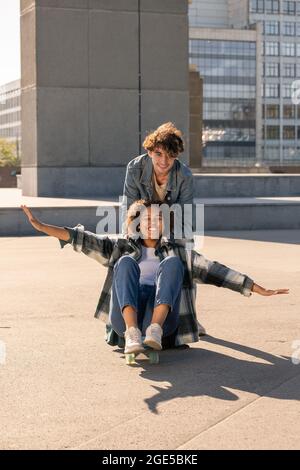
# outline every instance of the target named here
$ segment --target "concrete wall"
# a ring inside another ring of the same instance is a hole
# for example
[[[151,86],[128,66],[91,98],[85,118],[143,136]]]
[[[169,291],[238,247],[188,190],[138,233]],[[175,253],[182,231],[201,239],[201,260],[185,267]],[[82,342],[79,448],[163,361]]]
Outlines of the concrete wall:
[[[19,168],[11,167],[8,166],[4,167],[0,167],[0,188],[16,188],[17,186],[17,179],[16,174],[17,170],[19,173],[20,169]]]
[[[23,158],[22,178],[23,194],[34,196],[106,196],[112,184],[122,191],[125,167],[128,161],[144,151],[141,146],[146,133],[166,121],[172,120],[183,132],[188,146],[183,159],[188,162],[189,126],[188,39],[187,0],[96,0],[21,0],[22,110]]]
[[[238,28],[242,28],[246,27],[249,23],[249,0],[228,0],[228,18],[230,27]]]

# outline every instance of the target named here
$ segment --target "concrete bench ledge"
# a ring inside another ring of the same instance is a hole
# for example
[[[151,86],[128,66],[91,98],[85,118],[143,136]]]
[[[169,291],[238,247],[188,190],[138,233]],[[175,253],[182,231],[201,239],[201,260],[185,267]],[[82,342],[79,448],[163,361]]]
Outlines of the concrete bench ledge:
[[[0,236],[14,236],[35,235],[39,234],[31,226],[20,208],[20,204],[25,204],[34,209],[34,214],[43,221],[51,224],[73,226],[81,222],[87,230],[96,231],[96,227],[101,218],[101,209],[97,211],[97,207],[108,208],[116,207],[116,221],[118,222],[120,204],[118,198],[111,198],[95,200],[73,199],[32,198],[22,196],[19,189],[9,190],[0,190]],[[195,198],[195,204],[204,204],[205,231],[214,230],[237,230],[300,229],[300,197],[266,197],[264,198]]]

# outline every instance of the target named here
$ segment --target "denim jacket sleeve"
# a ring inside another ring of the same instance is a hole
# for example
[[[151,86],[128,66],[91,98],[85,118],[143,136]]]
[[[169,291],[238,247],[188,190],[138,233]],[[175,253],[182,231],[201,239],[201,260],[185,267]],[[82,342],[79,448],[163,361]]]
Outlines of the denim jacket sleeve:
[[[133,171],[128,163],[127,167],[123,191],[123,195],[121,207],[122,234],[125,235],[126,231],[126,225],[125,227],[127,209],[129,208],[132,203],[140,198],[140,194],[136,184],[134,180]]]
[[[63,227],[69,232],[70,236],[68,241],[59,240],[60,245],[62,249],[66,244],[71,244],[74,250],[79,253],[81,252],[105,266],[107,266],[112,253],[114,244],[117,241],[106,236],[101,236],[85,230],[83,225],[79,224],[73,228],[67,227]]]
[[[194,190],[193,181],[193,175],[191,174],[185,176],[180,187],[177,203],[181,206],[182,214],[186,213],[185,222],[183,223],[184,237],[187,239],[193,239],[193,232],[195,232],[196,225],[195,221],[196,213],[194,204],[193,199]]]
[[[181,186],[179,196],[178,203],[182,205],[187,204],[193,204],[194,187],[193,184],[193,174],[186,176],[183,181]]]
[[[215,261],[207,260],[204,256],[193,250],[192,253],[192,274],[194,281],[201,283],[212,284],[218,287],[224,287],[240,293],[246,296],[251,296],[252,287],[254,283],[249,277]]]

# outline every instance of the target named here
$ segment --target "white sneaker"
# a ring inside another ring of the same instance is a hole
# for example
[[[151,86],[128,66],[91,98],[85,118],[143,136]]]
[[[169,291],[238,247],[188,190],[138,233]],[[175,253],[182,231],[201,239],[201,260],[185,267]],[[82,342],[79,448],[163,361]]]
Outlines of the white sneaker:
[[[161,350],[162,348],[162,343],[161,345],[163,331],[160,325],[156,323],[152,323],[146,330],[146,336],[144,342],[144,344],[150,347],[155,350]]]
[[[136,327],[129,327],[125,332],[125,345],[124,354],[144,352],[144,348],[142,344],[142,338],[141,331]]]

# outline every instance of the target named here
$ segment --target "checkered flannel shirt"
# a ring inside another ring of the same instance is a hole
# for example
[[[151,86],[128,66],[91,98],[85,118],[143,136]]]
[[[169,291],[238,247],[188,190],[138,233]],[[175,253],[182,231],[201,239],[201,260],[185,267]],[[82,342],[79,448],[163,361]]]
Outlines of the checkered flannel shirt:
[[[195,304],[196,283],[204,283],[227,288],[249,297],[251,293],[253,282],[249,277],[215,261],[210,261],[194,250],[187,250],[183,241],[171,241],[162,236],[156,246],[155,254],[162,260],[168,256],[179,256],[184,265],[185,273],[182,287],[179,314],[179,324],[175,339],[175,346],[199,341],[198,325]],[[85,230],[79,223],[75,228],[65,227],[71,236],[68,241],[59,240],[62,249],[67,244],[71,244],[76,252],[84,254],[100,263],[108,269],[95,313],[95,317],[104,320],[107,325],[106,330],[106,341],[111,345],[123,345],[122,339],[114,332],[109,324],[109,313],[113,306],[111,302],[111,294],[113,275],[113,268],[117,260],[124,255],[130,255],[137,261],[141,258],[141,239],[125,238],[114,239],[107,236],[101,236]]]

